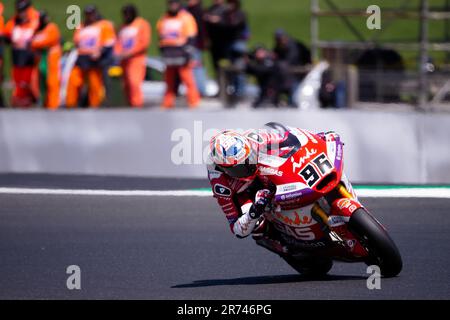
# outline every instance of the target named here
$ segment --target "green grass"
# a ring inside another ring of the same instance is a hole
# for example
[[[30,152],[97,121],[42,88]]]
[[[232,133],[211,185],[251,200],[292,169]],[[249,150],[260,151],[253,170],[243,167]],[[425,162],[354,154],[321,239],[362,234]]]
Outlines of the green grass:
[[[286,30],[292,35],[308,44],[310,43],[310,0],[243,0],[244,8],[248,13],[251,30],[251,45],[262,43],[272,47],[274,29],[281,28]],[[39,9],[46,9],[52,18],[60,27],[65,40],[70,40],[73,32],[65,27],[65,21],[67,17],[66,8],[73,3],[83,8],[86,4],[95,3],[104,16],[114,21],[118,27],[120,23],[120,7],[126,3],[133,2],[139,7],[142,16],[149,20],[154,27],[158,18],[162,15],[165,9],[165,0],[33,0],[34,5]],[[414,20],[404,20],[388,21],[382,17],[382,31],[371,31],[366,28],[366,21],[363,17],[350,19],[357,29],[367,38],[378,37],[382,40],[397,40],[402,39],[413,40],[418,38],[419,24]],[[339,18],[321,18],[320,29],[320,38],[324,40],[357,40]],[[392,8],[400,6],[406,0],[333,0],[340,8],[361,8],[365,10],[370,4],[376,4],[380,6],[383,14],[383,8]],[[450,27],[442,22],[431,22],[429,29],[430,38],[443,39],[444,29]],[[415,64],[418,52],[402,52],[411,67]],[[12,14],[14,0],[5,0],[5,15],[8,19]],[[153,28],[153,43],[148,53],[154,56],[158,54],[155,29]],[[447,0],[430,0],[430,6],[444,6]],[[406,1],[408,8],[418,8],[419,0]],[[321,9],[327,9],[326,0],[320,0]],[[437,59],[443,60],[446,55],[440,54],[433,54]],[[204,0],[205,5],[209,5],[212,0]]]

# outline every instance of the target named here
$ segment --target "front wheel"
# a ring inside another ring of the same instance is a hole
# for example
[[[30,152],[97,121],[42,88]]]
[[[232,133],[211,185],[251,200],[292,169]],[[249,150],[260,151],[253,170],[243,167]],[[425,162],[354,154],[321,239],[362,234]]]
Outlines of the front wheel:
[[[353,213],[348,224],[349,229],[360,241],[369,253],[369,257],[366,262],[367,265],[379,265],[381,274],[386,277],[394,277],[399,274],[402,269],[402,259],[397,247],[382,225],[364,209],[360,208]]]

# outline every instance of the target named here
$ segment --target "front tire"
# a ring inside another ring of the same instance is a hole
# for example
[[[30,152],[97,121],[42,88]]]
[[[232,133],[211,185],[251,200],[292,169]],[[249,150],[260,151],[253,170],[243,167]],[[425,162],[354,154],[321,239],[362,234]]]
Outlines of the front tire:
[[[367,265],[379,265],[381,273],[384,277],[394,277],[398,275],[402,269],[403,264],[401,256],[397,247],[391,238],[381,224],[364,209],[360,208],[353,213],[348,224],[349,230],[356,236],[357,236],[361,243],[367,250],[369,254],[369,258],[365,261]]]

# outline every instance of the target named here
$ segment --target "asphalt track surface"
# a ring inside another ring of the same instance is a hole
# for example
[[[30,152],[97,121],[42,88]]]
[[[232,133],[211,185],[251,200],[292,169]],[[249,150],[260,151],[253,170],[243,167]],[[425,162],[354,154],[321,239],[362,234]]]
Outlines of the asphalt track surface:
[[[381,279],[381,290],[368,290],[366,284],[367,275],[365,264],[335,263],[328,277],[318,280],[309,280],[299,275],[277,256],[255,245],[251,239],[240,240],[231,235],[227,224],[214,199],[207,197],[130,197],[51,195],[22,195],[0,194],[0,299],[234,299],[450,299],[450,199],[361,199],[375,216],[386,226],[399,248],[404,260],[404,269],[397,278]],[[29,187],[143,188],[174,189],[204,186],[204,181],[181,181],[107,178],[68,178],[41,176],[2,175],[0,186]],[[77,264],[81,269],[81,290],[68,290],[66,286],[66,267]]]

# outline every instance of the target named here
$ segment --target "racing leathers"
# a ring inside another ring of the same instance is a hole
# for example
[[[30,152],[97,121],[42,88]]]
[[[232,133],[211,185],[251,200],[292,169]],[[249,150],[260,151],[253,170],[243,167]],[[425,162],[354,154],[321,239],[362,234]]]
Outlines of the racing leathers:
[[[231,231],[239,238],[243,238],[249,236],[255,229],[260,216],[269,203],[270,196],[275,191],[273,185],[263,175],[259,174],[253,179],[249,180],[238,179],[232,178],[224,173],[216,165],[212,164],[208,166],[208,177],[211,184],[214,197],[216,198],[230,225]],[[280,151],[276,146],[280,146],[287,138],[288,132],[283,133],[273,130],[261,129],[263,130],[249,130],[243,134],[250,142],[254,151],[258,154],[261,152],[271,153]]]

